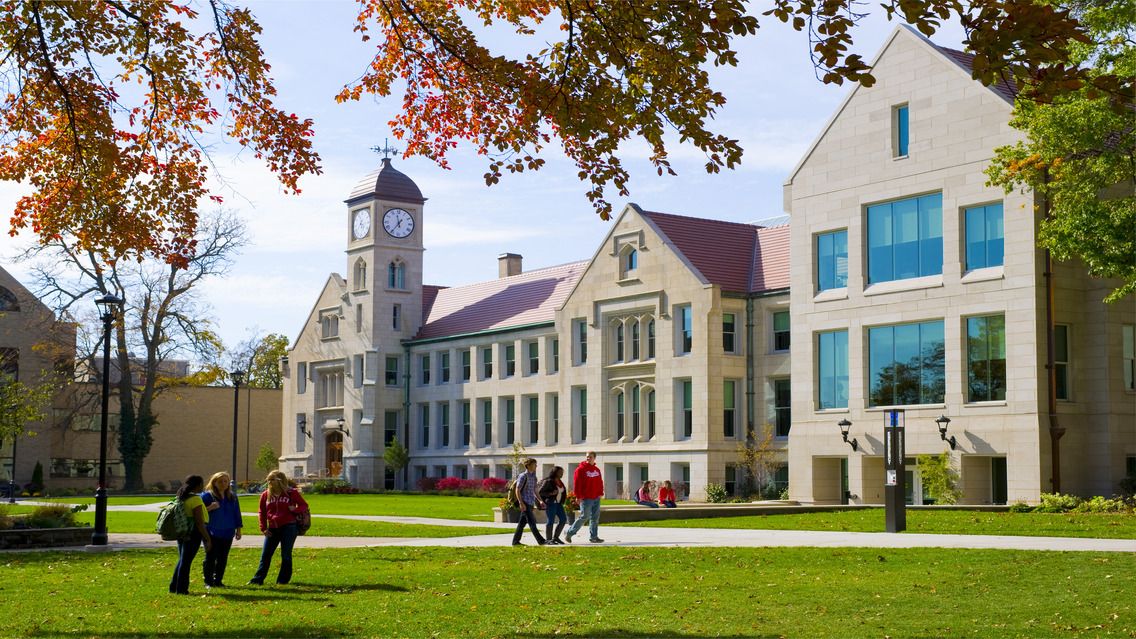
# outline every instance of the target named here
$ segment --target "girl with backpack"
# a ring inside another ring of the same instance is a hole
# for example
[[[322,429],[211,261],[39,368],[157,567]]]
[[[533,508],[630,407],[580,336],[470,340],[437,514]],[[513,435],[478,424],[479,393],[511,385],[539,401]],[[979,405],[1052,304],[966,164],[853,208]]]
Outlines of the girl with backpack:
[[[212,542],[212,549],[207,551],[203,564],[205,585],[211,587],[224,587],[223,580],[228,558],[233,541],[241,538],[243,523],[238,499],[232,488],[232,482],[228,473],[222,471],[214,474],[206,484],[206,490],[200,495],[207,511],[210,515],[207,526]]]
[[[564,507],[567,491],[562,479],[564,472],[562,467],[556,466],[538,487],[538,496],[545,505],[547,515],[546,534],[547,543],[557,545],[563,545],[563,541],[559,537],[567,522],[567,518]],[[552,531],[555,519],[559,521],[555,529],[555,535]]]
[[[264,541],[261,558],[257,571],[248,584],[253,585],[263,585],[277,546],[281,547],[281,564],[276,583],[281,585],[290,583],[292,572],[292,550],[298,534],[296,513],[308,512],[309,506],[284,473],[275,469],[266,476],[267,489],[260,495],[259,512],[259,527],[264,536]]]
[[[189,535],[184,539],[178,539],[178,560],[169,587],[169,592],[173,594],[188,594],[188,588],[192,563],[203,541],[207,552],[212,549],[212,540],[206,526],[209,516],[199,494],[204,486],[203,477],[196,475],[191,475],[186,477],[176,496],[187,518],[191,520]]]

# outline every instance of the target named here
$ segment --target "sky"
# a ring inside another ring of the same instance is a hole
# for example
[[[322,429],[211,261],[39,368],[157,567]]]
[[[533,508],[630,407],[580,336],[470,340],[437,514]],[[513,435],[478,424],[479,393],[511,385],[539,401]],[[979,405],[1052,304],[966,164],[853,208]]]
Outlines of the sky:
[[[314,119],[314,145],[322,159],[323,175],[303,177],[300,196],[286,195],[276,180],[250,153],[231,144],[218,144],[212,153],[220,176],[213,181],[225,204],[246,222],[250,240],[226,276],[204,283],[199,293],[225,345],[234,346],[252,336],[279,332],[294,341],[331,272],[345,274],[348,212],[343,201],[356,183],[381,164],[381,156],[369,149],[389,139],[396,148],[406,148],[391,137],[387,124],[401,104],[401,93],[388,98],[365,97],[357,103],[336,104],[334,94],[361,75],[375,50],[352,31],[357,4],[342,0],[306,1],[246,2],[263,27],[261,43],[275,79],[278,107]],[[697,148],[672,145],[669,154],[678,176],[658,177],[649,162],[646,144],[632,141],[621,148],[621,156],[632,175],[626,199],[608,187],[616,213],[631,201],[648,210],[747,223],[783,215],[782,183],[852,87],[825,85],[814,76],[807,37],[770,17],[759,16],[762,27],[755,36],[735,41],[740,65],[713,69],[711,84],[728,99],[708,128],[738,139],[745,152],[740,167],[709,176],[702,167],[705,160]],[[427,200],[423,213],[425,282],[448,287],[497,278],[497,255],[506,252],[523,254],[525,271],[593,257],[610,224],[597,218],[572,164],[550,145],[541,171],[505,175],[493,188],[484,184],[486,161],[464,142],[450,154],[451,170],[444,170],[424,158],[393,158],[393,166],[414,180]],[[854,51],[871,61],[893,28],[878,9],[856,29]],[[14,238],[0,233],[0,264],[34,291],[27,264],[15,263],[14,256],[33,239],[28,231]],[[0,211],[11,212],[23,186],[0,181]],[[932,38],[939,45],[960,48],[962,28],[948,25]]]

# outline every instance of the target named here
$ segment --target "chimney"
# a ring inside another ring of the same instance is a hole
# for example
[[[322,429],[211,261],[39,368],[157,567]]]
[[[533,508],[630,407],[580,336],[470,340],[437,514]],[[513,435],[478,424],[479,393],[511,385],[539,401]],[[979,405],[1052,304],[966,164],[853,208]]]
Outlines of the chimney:
[[[508,253],[504,253],[498,256],[499,268],[499,278],[521,274],[522,270],[522,256],[518,254]]]

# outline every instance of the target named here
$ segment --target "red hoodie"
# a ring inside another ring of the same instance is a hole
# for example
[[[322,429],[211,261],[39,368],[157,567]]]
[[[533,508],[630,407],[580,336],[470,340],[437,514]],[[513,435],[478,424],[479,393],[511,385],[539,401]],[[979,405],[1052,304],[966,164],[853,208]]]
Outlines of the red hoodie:
[[[604,493],[602,474],[597,466],[586,460],[582,461],[574,472],[573,481],[574,491],[578,499],[596,499],[602,497]]]
[[[294,513],[308,511],[308,506],[298,490],[291,487],[284,496],[271,498],[267,489],[260,495],[259,520],[259,525],[262,533],[269,528],[278,528],[296,521]]]

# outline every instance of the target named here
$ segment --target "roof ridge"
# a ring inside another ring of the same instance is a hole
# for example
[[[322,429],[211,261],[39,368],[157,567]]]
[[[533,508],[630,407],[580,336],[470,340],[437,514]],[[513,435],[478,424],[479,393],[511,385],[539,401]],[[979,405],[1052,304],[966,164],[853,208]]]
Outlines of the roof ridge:
[[[642,210],[642,214],[650,216],[662,216],[672,218],[693,220],[704,223],[708,222],[747,227],[754,228],[758,228],[755,224],[747,222],[740,222],[703,217],[699,217],[655,211]]]

